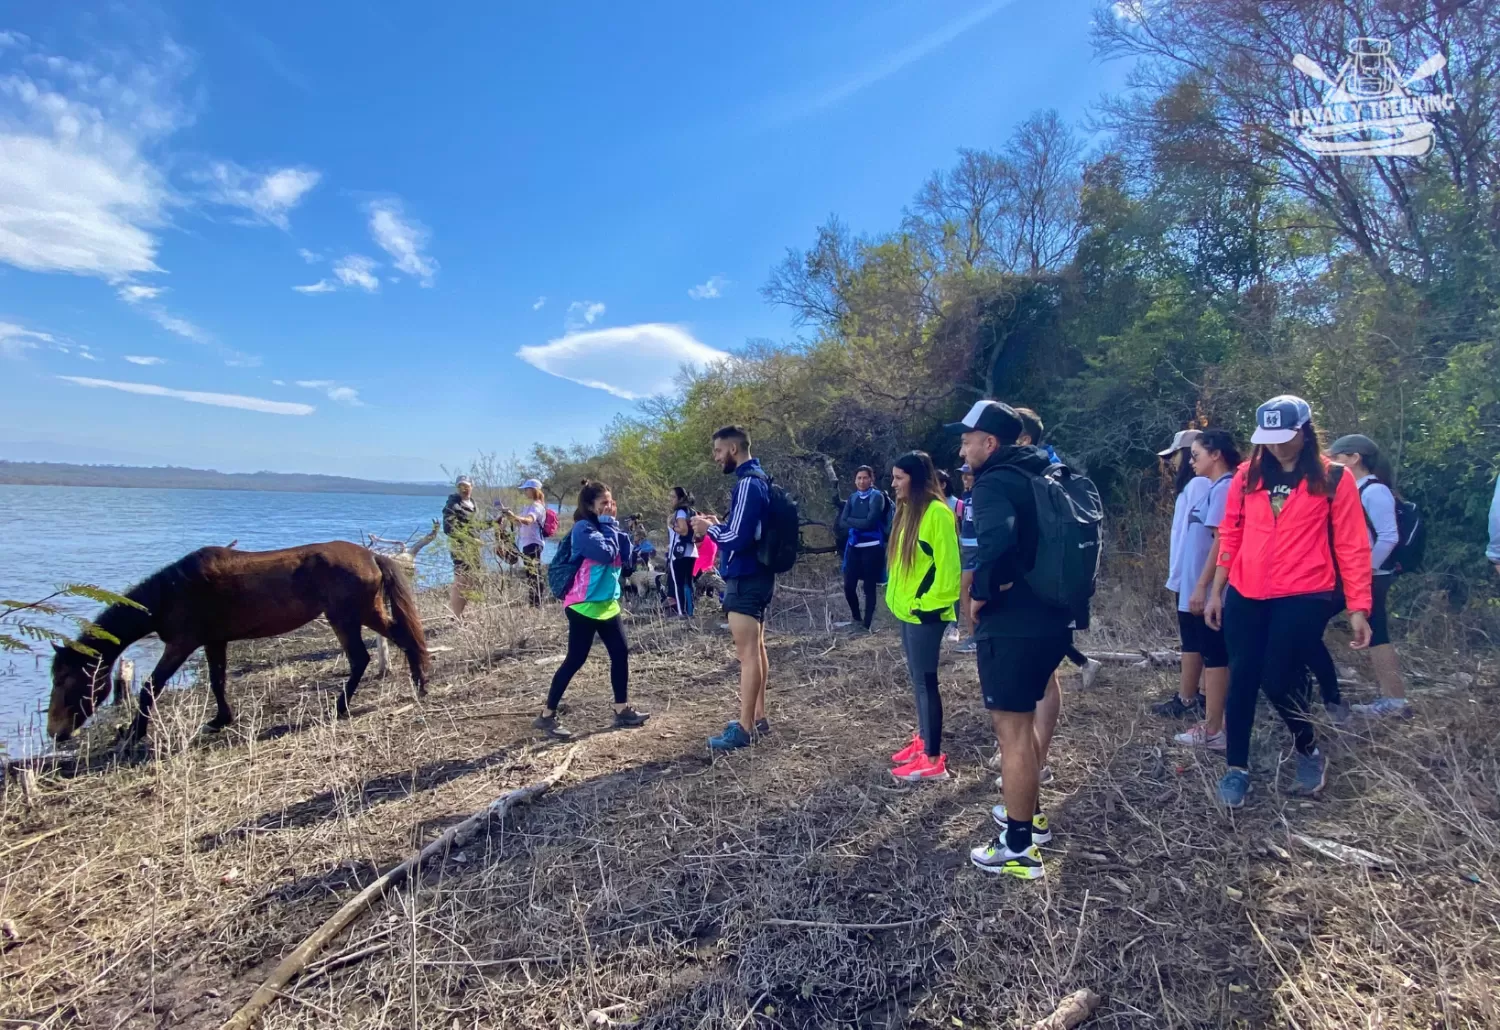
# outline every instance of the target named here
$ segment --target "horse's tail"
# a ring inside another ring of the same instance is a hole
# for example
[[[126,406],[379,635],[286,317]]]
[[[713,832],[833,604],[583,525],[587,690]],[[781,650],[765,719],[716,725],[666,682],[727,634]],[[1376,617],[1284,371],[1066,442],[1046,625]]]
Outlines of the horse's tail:
[[[394,625],[393,639],[412,661],[412,672],[419,685],[425,683],[429,669],[429,655],[414,593],[401,568],[390,558],[381,554],[372,554],[381,572],[384,593],[391,609]]]

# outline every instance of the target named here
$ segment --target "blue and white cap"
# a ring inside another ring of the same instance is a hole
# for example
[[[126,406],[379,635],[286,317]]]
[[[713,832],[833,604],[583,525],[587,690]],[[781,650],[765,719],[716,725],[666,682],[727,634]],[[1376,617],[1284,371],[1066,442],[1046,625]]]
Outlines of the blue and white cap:
[[[532,478],[528,478],[520,485],[519,489],[531,489],[542,490],[542,484],[538,479]]]
[[[1283,444],[1292,441],[1313,416],[1310,404],[1301,398],[1291,395],[1282,395],[1265,402],[1256,410],[1256,429],[1252,437],[1252,444]]]

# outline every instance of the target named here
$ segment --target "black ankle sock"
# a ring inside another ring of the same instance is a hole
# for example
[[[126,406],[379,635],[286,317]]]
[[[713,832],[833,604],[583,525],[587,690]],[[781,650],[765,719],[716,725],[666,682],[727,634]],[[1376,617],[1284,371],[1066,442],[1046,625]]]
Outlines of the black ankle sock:
[[[1030,821],[1021,821],[1011,818],[1007,818],[1007,825],[1004,836],[1005,845],[1012,853],[1021,853],[1032,845],[1032,825]]]

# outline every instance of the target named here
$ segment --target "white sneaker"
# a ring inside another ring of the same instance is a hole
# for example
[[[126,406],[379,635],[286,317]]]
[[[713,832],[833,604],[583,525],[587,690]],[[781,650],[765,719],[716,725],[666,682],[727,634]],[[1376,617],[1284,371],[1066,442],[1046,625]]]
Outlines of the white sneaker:
[[[1082,687],[1086,689],[1092,687],[1093,684],[1103,667],[1103,663],[1090,657],[1086,662],[1085,666],[1080,670],[1081,682]]]
[[[1041,768],[1038,779],[1038,785],[1044,785],[1053,781],[1054,775],[1049,764]],[[1003,789],[1003,774],[995,778],[995,787],[999,789]],[[992,759],[995,768],[999,768],[998,754],[995,759]]]
[[[1186,731],[1175,735],[1173,739],[1177,744],[1192,747],[1200,747],[1221,752],[1226,750],[1226,736],[1223,730],[1213,734],[1206,733],[1205,725],[1201,723]]]
[[[1350,710],[1355,714],[1366,717],[1379,718],[1395,717],[1404,719],[1413,716],[1413,711],[1405,698],[1383,697],[1370,704],[1355,704],[1350,706]]]

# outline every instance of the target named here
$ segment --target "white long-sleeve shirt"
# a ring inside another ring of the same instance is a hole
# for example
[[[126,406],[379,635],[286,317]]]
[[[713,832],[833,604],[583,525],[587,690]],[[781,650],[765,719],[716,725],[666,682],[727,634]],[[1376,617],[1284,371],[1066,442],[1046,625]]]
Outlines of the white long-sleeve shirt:
[[[1390,488],[1370,475],[1366,475],[1357,481],[1363,506],[1370,526],[1372,566],[1376,575],[1389,574],[1389,570],[1383,570],[1382,567],[1399,542],[1399,535],[1394,496]]]
[[[1209,493],[1212,484],[1207,478],[1199,476],[1190,480],[1176,499],[1169,543],[1169,574],[1165,587],[1177,594],[1190,594],[1196,583],[1196,578],[1191,582],[1185,582],[1182,567],[1183,549],[1190,511]],[[1197,571],[1191,574],[1196,577]]]

